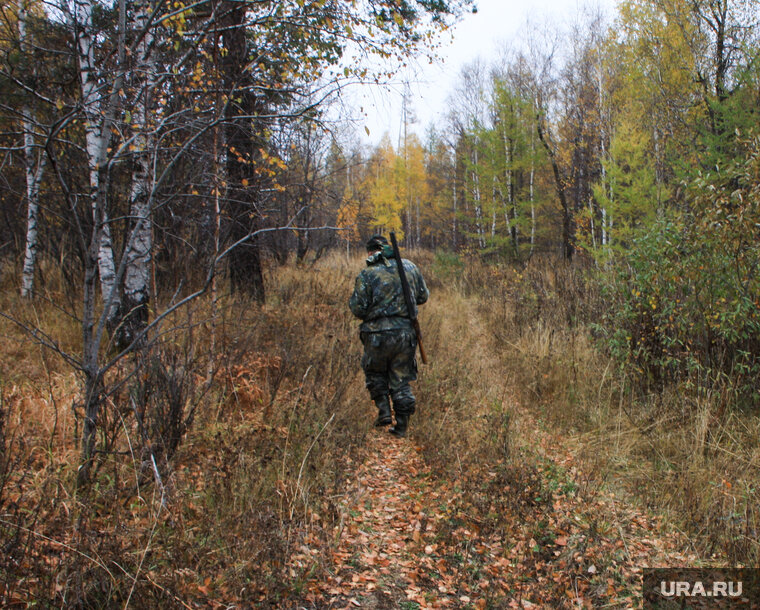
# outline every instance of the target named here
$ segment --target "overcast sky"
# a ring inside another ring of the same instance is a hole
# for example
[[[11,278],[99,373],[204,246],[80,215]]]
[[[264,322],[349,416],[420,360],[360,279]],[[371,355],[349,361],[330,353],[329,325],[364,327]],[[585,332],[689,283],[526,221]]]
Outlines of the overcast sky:
[[[609,15],[613,16],[616,0],[477,0],[478,13],[465,15],[461,22],[444,35],[439,53],[445,61],[434,65],[422,64],[404,74],[394,86],[380,90],[376,87],[366,87],[353,93],[365,114],[357,125],[362,141],[375,145],[387,131],[394,145],[398,143],[401,121],[401,101],[404,87],[402,81],[408,78],[417,122],[412,129],[422,138],[428,123],[442,121],[445,115],[447,98],[455,87],[462,67],[480,56],[488,64],[497,56],[499,49],[507,45],[511,47],[519,46],[521,34],[529,21],[535,27],[540,27],[549,22],[558,26],[572,22],[590,5],[599,7]],[[367,136],[365,127],[371,132]]]

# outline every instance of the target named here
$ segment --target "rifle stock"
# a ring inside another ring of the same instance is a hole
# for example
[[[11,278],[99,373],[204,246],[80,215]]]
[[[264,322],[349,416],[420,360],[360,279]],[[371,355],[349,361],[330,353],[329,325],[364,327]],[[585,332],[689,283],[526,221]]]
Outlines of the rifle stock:
[[[410,289],[403,265],[396,237],[395,232],[390,232],[391,241],[402,287],[402,291],[407,309],[414,328],[420,352],[421,359],[424,364],[428,363],[422,340],[422,336],[420,326],[417,317],[417,310],[416,303],[412,298]]]

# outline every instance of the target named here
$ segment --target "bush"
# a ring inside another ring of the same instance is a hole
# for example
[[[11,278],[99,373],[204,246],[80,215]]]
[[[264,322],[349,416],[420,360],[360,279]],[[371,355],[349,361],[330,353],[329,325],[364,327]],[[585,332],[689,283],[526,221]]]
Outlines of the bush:
[[[718,383],[730,387],[740,402],[757,405],[760,394],[760,277],[757,272],[760,261],[760,246],[755,237],[760,219],[760,188],[756,175],[760,165],[760,150],[755,142],[755,151],[748,160],[721,171],[698,177],[690,186],[690,210],[664,214],[636,240],[628,257],[619,263],[616,272],[602,281],[607,304],[606,312],[596,329],[601,332],[611,353],[622,366],[633,365],[640,375],[661,391],[666,384],[684,382],[702,389]]]

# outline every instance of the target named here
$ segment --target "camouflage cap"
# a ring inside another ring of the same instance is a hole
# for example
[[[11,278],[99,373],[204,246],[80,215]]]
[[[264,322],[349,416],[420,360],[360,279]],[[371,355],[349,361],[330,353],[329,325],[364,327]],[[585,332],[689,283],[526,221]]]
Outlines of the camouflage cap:
[[[389,244],[388,240],[384,236],[380,234],[373,235],[367,242],[366,247],[368,252],[379,250],[383,250],[384,246],[388,246]]]

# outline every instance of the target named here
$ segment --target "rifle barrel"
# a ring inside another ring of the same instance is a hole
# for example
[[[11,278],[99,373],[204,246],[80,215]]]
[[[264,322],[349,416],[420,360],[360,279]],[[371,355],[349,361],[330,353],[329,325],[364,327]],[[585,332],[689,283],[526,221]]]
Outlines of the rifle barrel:
[[[416,303],[412,298],[411,292],[405,272],[396,237],[395,232],[391,231],[390,236],[399,275],[401,282],[403,294],[408,313],[413,325],[417,339],[417,343],[419,347],[421,359],[424,364],[427,364],[427,358],[423,347],[421,330],[417,317],[417,310]]]

